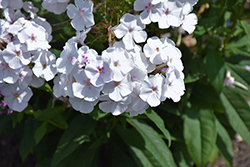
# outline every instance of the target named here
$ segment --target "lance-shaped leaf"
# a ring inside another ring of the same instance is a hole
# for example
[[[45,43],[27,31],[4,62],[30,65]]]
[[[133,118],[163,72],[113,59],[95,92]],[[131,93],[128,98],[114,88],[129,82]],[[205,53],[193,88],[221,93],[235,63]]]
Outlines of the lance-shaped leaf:
[[[82,116],[80,115],[76,117],[70,122],[68,129],[66,129],[66,130],[61,137],[57,146],[57,148],[52,159],[52,165],[50,166],[54,167],[55,166],[66,157],[72,153],[75,149],[82,144],[87,141],[89,141],[89,134],[95,129],[96,125],[96,121],[91,118],[92,117],[86,116]]]
[[[220,152],[226,161],[228,166],[232,166],[233,158],[233,153],[234,155],[233,148],[230,136],[229,135],[226,130],[216,118],[217,139],[216,144],[219,149]]]
[[[206,68],[207,76],[210,82],[218,92],[222,92],[221,91],[223,87],[223,84],[225,76],[225,72],[224,63],[225,65],[224,61],[217,50],[213,49],[208,49],[206,59]]]
[[[168,144],[170,147],[171,143],[171,136],[169,132],[165,127],[163,119],[153,110],[150,107],[145,113],[148,118],[155,123],[155,124],[161,131],[164,135],[167,140],[168,138]]]
[[[88,143],[84,143],[67,157],[60,162],[56,167],[88,167],[92,167],[92,164],[94,160],[94,156],[95,156],[97,150],[95,149],[89,149],[90,144]]]
[[[212,153],[214,146],[216,143],[216,132],[215,117],[213,113],[212,109],[209,108],[209,106],[207,106],[203,108],[187,107],[186,110],[186,115],[184,118],[184,137],[187,148],[190,155],[190,156],[195,163],[198,167],[202,167],[205,166],[209,159]]]
[[[234,89],[225,87],[223,91],[220,96],[222,104],[223,104],[226,116],[233,129],[239,134],[248,145],[250,145],[250,108],[247,103],[245,99]]]
[[[129,145],[138,160],[140,164],[139,166],[156,167],[175,167],[176,165],[175,163],[171,152],[164,141],[156,131],[150,126],[144,123],[139,121],[136,119],[127,119],[127,120],[135,129],[128,130],[121,127],[116,129],[118,133],[122,138],[127,145]]]

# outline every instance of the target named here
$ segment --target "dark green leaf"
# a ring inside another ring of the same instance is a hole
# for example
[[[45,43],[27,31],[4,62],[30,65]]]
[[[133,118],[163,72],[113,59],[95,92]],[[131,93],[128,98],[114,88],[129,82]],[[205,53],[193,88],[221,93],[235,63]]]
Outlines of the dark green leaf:
[[[87,116],[83,116],[79,115],[73,119],[70,123],[68,128],[61,137],[58,144],[52,160],[52,167],[56,166],[56,165],[66,157],[69,155],[82,144],[87,141],[89,141],[89,134],[95,129],[96,123],[92,118],[86,115]]]
[[[194,165],[194,163],[190,157],[187,149],[185,143],[181,142],[174,142],[172,143],[174,155],[176,159],[176,161],[179,167],[190,167]]]
[[[213,49],[208,49],[206,58],[206,66],[207,76],[210,82],[218,92],[222,92],[221,91],[223,87],[223,84],[225,76],[225,74],[224,61],[217,50]]]
[[[89,143],[84,143],[77,149],[73,152],[67,157],[60,162],[56,167],[92,167],[91,165],[95,155],[96,151],[95,149],[89,149]]]
[[[214,145],[215,145],[216,141],[216,132],[215,117],[212,110],[207,106],[203,108],[187,107],[186,110],[186,115],[184,118],[184,137],[187,148],[190,155],[190,156],[198,167],[202,167],[205,166],[209,159],[212,153]],[[198,105],[201,106],[201,104]]]
[[[150,108],[145,112],[145,113],[148,118],[155,123],[155,124],[161,131],[164,135],[167,140],[168,138],[169,148],[171,144],[171,136],[169,132],[165,127],[164,121],[163,120],[155,111]]]
[[[233,153],[234,155],[231,139],[226,130],[216,118],[217,139],[216,144],[220,151],[220,152],[226,161],[228,166],[232,166],[233,158]]]
[[[26,118],[25,121],[23,134],[21,138],[19,153],[23,162],[26,159],[29,154],[29,153],[33,153],[33,149],[35,145],[35,138],[34,140],[35,130],[38,128],[39,124],[33,120],[31,116],[30,116]]]
[[[35,133],[35,144],[37,145],[41,140],[46,133],[47,129],[47,122],[43,122],[38,128]]]
[[[56,124],[56,126],[61,128],[62,129],[67,129],[68,125],[68,124],[64,117],[60,114],[58,115],[57,115],[54,117],[53,118],[51,121],[55,124]]]
[[[56,106],[58,107],[50,108],[50,107],[43,110],[36,111],[34,114],[34,118],[37,120],[42,121],[46,121],[54,117],[63,111],[63,106]]]

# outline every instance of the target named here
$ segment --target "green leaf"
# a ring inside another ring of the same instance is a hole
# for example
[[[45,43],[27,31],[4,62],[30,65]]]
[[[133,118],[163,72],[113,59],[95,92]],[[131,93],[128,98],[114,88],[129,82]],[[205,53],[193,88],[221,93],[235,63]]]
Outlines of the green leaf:
[[[208,107],[210,106],[206,106],[203,108],[187,107],[186,110],[186,115],[184,118],[184,137],[187,148],[190,156],[198,167],[202,167],[205,166],[209,159],[212,153],[214,145],[215,145],[216,141],[216,132],[215,117],[212,110]],[[199,102],[199,106],[203,106],[200,104]]]
[[[19,153],[21,157],[22,161],[24,161],[27,157],[30,154],[28,153],[33,153],[33,149],[35,145],[35,138],[34,140],[35,130],[39,127],[38,122],[36,122],[31,118],[33,117],[29,116],[25,119],[24,130],[21,139]]]
[[[241,93],[249,97],[250,97],[250,73],[243,67],[245,66],[234,65],[227,63],[227,66],[231,73],[231,76],[235,78],[235,82],[236,81],[242,84],[247,87],[248,87],[248,90],[243,89],[237,86],[234,87]]]
[[[14,129],[16,125],[18,123],[20,123],[24,116],[24,113],[22,112],[15,112],[11,115],[12,119],[12,125]]]
[[[206,67],[207,75],[208,79],[210,82],[218,92],[221,92],[223,87],[224,77],[225,79],[225,74],[224,61],[217,50],[213,49],[208,49],[206,58]]]
[[[79,115],[73,119],[70,123],[68,129],[66,129],[66,130],[61,137],[58,144],[52,160],[52,167],[56,166],[56,165],[75,150],[82,144],[87,141],[89,141],[89,134],[95,129],[96,125],[96,121],[95,121],[90,117],[86,115],[84,116]]]
[[[155,111],[150,108],[145,112],[145,114],[149,119],[155,123],[155,124],[161,131],[164,135],[167,140],[168,138],[168,144],[170,148],[171,142],[171,136],[169,132],[165,127],[164,121],[163,120]]]
[[[42,121],[46,121],[53,118],[54,117],[59,114],[63,111],[63,106],[59,106],[52,108],[50,107],[43,110],[39,110],[34,113],[34,118],[37,120]]]
[[[229,135],[226,130],[216,118],[217,139],[216,144],[220,151],[220,152],[226,161],[226,162],[228,166],[232,166],[234,151],[233,153],[233,148],[230,136]]]
[[[141,150],[140,154],[143,153],[147,159],[146,161],[150,162],[151,165],[155,167],[175,167],[176,165],[175,163],[171,152],[164,141],[154,129],[150,126],[137,120],[138,119],[127,119],[127,121],[140,133],[133,133],[138,135],[137,136],[133,135],[129,135],[126,133],[119,133],[124,140],[124,142],[137,148]],[[144,165],[145,159],[140,159],[141,163],[143,163]],[[135,152],[133,153],[138,154],[138,158],[143,157],[137,153],[139,152]],[[143,138],[143,141],[138,139]]]
[[[96,151],[95,149],[89,149],[89,143],[84,143],[77,149],[73,152],[67,157],[64,159],[58,164],[55,166],[58,167],[91,167],[92,162],[94,159],[94,158]]]
[[[36,89],[40,90],[44,90],[50,93],[53,93],[53,91],[48,83],[45,83],[44,85]]]
[[[245,99],[234,90],[229,88],[225,87],[223,91],[220,96],[222,104],[223,104],[225,111],[226,116],[233,129],[239,134],[248,145],[250,145],[250,108],[247,103]]]
[[[43,122],[38,128],[35,133],[35,145],[37,145],[41,140],[46,133],[47,129],[47,122]]]
[[[67,129],[68,128],[68,124],[64,117],[60,114],[58,115],[57,115],[54,117],[52,117],[54,118],[50,121],[54,123],[51,124],[57,125],[56,126],[61,128],[62,129]]]
[[[194,163],[189,155],[187,148],[185,144],[186,143],[180,142],[173,142],[172,147],[173,145],[173,149],[174,155],[176,159],[176,161],[179,167],[190,167],[194,165]]]
[[[244,31],[245,31],[247,35],[249,40],[250,40],[250,27],[249,23],[248,23],[244,20],[243,20],[239,22],[241,23],[241,24],[244,29]]]

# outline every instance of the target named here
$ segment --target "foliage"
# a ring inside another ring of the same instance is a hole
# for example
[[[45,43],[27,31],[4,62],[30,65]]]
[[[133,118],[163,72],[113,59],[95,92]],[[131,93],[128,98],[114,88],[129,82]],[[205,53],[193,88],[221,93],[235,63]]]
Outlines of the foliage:
[[[0,135],[5,135],[16,132],[20,137],[20,156],[24,162],[30,153],[35,154],[37,158],[37,166],[45,167],[50,166],[55,167],[80,166],[89,167],[98,166],[102,167],[109,166],[157,167],[194,166],[202,167],[213,160],[214,155],[220,153],[230,167],[232,165],[233,151],[231,140],[237,132],[249,146],[250,144],[250,72],[245,69],[246,64],[250,66],[250,24],[246,21],[249,17],[249,9],[245,9],[246,0],[229,1],[225,0],[218,0],[213,2],[209,0],[200,0],[194,7],[194,11],[198,16],[199,22],[193,35],[183,35],[180,47],[184,69],[186,91],[180,102],[174,103],[169,100],[164,101],[159,107],[147,109],[146,113],[132,118],[126,113],[116,116],[102,112],[97,106],[91,114],[81,114],[66,106],[63,102],[54,99],[51,93],[53,85],[52,81],[38,89],[33,88],[35,92],[27,108],[21,113],[15,112],[11,115],[0,114]],[[98,6],[94,12],[96,25],[92,28],[85,41],[88,46],[95,49],[99,54],[109,45],[110,40],[117,40],[109,30],[109,26],[118,25],[120,17],[125,13],[132,13],[134,1],[130,0],[115,1],[111,0],[92,0]],[[38,15],[45,17],[52,26],[53,30],[52,34],[51,51],[58,57],[66,41],[75,34],[75,30],[71,27],[66,13],[55,15],[44,10],[41,6],[41,0],[33,0],[34,5],[40,9]],[[156,24],[152,23],[145,28],[149,37],[156,36],[161,37],[170,31],[172,35],[171,39],[176,42],[180,37],[177,29],[158,29]],[[226,71],[229,71],[238,83],[243,84],[248,89],[235,85],[225,86]]]

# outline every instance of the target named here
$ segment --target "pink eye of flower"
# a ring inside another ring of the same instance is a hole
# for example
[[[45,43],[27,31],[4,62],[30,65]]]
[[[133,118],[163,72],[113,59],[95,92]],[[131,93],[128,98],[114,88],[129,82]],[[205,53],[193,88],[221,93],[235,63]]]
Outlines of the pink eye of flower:
[[[115,87],[119,86],[120,82],[114,82]]]
[[[15,55],[18,56],[20,56],[20,50],[16,51],[15,50]]]
[[[15,93],[14,96],[15,99],[19,98],[19,94],[17,93]]]
[[[31,38],[31,40],[36,42],[36,40],[37,36],[34,36],[33,32],[32,35],[28,37],[30,40]]]
[[[100,74],[104,73],[104,67],[102,67],[102,68],[98,66],[97,69],[98,67],[98,71],[96,71]]]
[[[157,47],[156,50],[158,52],[161,50]]]
[[[167,8],[167,10],[165,12],[166,15],[170,14],[169,8]]]
[[[158,91],[157,90],[157,85],[156,87],[152,87],[152,92]]]
[[[118,60],[114,62],[114,66],[117,67],[119,64],[119,60]]]

